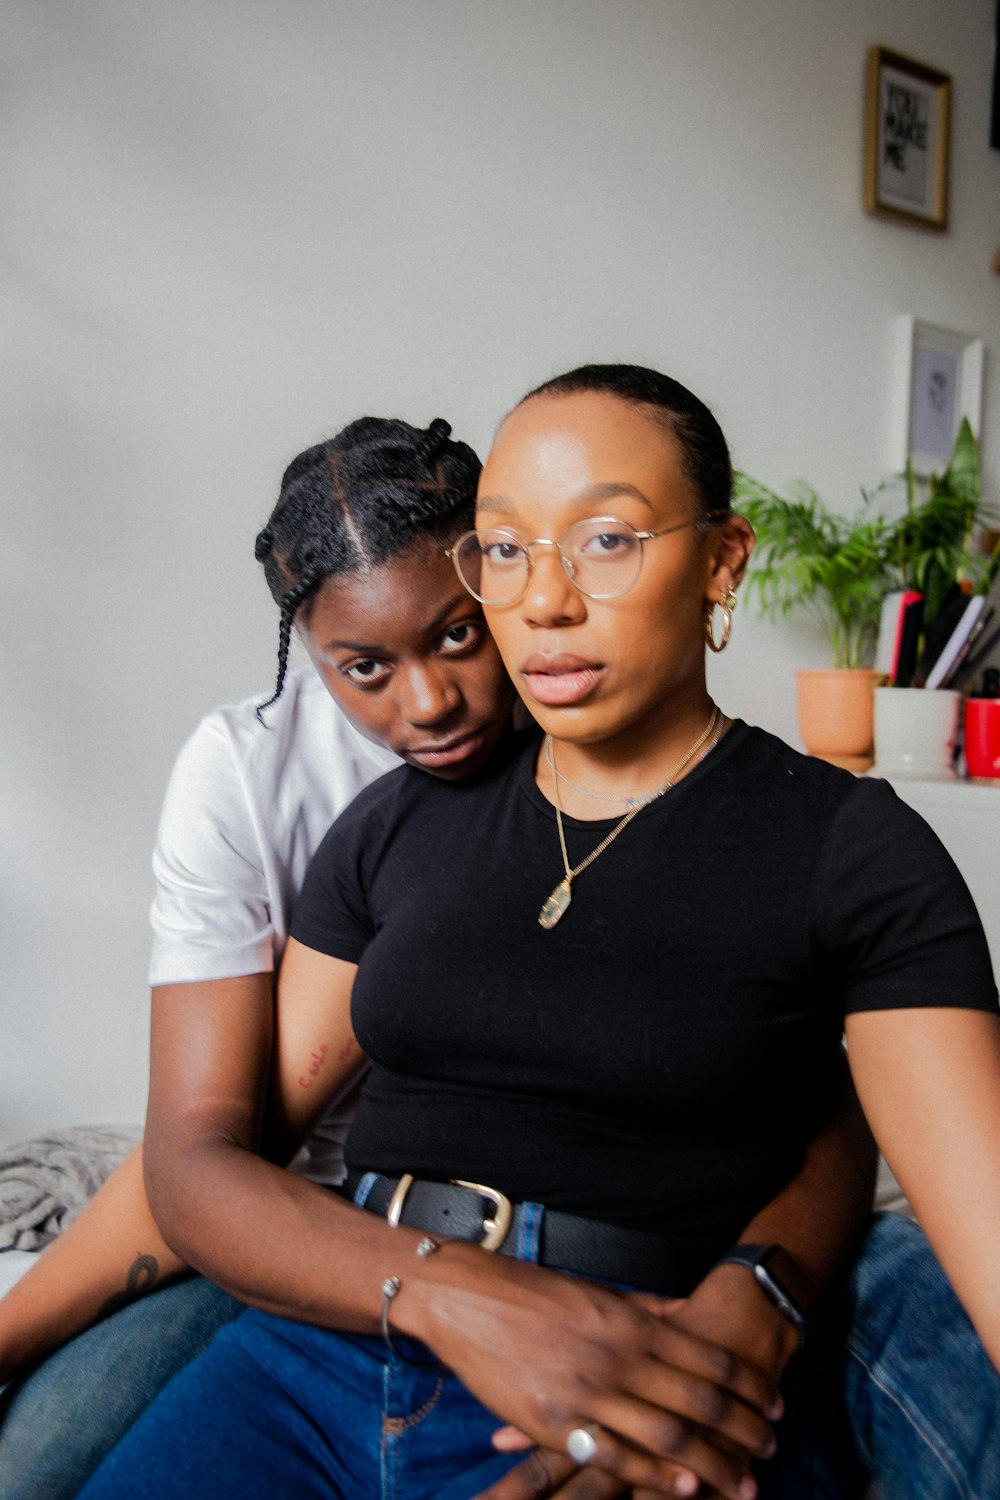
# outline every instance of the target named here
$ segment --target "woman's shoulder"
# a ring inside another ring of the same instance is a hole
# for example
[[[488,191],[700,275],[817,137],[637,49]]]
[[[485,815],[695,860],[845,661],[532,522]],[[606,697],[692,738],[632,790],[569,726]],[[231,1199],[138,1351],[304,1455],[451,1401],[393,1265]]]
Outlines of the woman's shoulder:
[[[804,777],[808,783],[817,787],[844,790],[857,779],[853,773],[798,750],[774,733],[736,718],[729,737],[735,742],[744,767],[762,775]]]
[[[802,903],[819,947],[852,975],[847,1009],[938,1003],[995,1006],[995,995],[985,938],[973,900],[952,858],[928,823],[882,778],[855,774],[798,752],[773,735],[743,725],[733,764],[740,772],[740,845],[759,885],[789,891]]]
[[[182,746],[171,773],[172,794],[187,793],[204,802],[228,795],[265,807],[290,809],[303,803],[326,810],[327,822],[335,809],[345,806],[359,790],[399,762],[390,751],[363,738],[332,699],[310,665],[290,671],[281,698],[258,714],[268,695],[264,692],[219,706],[206,714]]]
[[[408,765],[398,765],[364,787],[330,827],[323,844],[354,844],[372,853],[404,827],[411,833],[423,827],[433,827],[438,820],[471,817],[485,802],[507,794],[508,787],[519,775],[525,762],[532,762],[541,733],[533,726],[506,734],[486,766],[471,776],[453,782]]]
[[[729,752],[720,760],[716,791],[723,790],[734,814],[752,843],[755,836],[763,847],[776,841],[783,847],[793,842],[817,855],[833,836],[845,840],[859,850],[891,847],[919,849],[921,858],[938,858],[938,842],[922,818],[899,797],[889,783],[880,778],[856,774],[799,751],[766,730],[737,721],[721,747]]]
[[[202,717],[189,742],[206,744],[223,739],[240,761],[284,760],[293,752],[299,755],[324,754],[332,746],[361,755],[384,771],[399,763],[395,755],[363,737],[338,706],[311,665],[304,665],[288,671],[280,698],[269,704],[270,693],[262,692],[221,705]]]
[[[894,888],[910,883],[929,891],[935,881],[967,897],[962,879],[937,835],[920,814],[907,804],[883,777],[856,774],[800,752],[764,730],[743,725],[744,804],[755,806],[764,818],[784,824],[784,833],[805,841],[814,853],[814,881],[860,890],[881,880]]]
[[[781,785],[788,780],[812,795],[834,804],[854,804],[863,809],[877,805],[903,809],[906,816],[917,816],[897,795],[889,782],[878,776],[853,772],[796,749],[773,733],[737,720],[734,726],[739,729],[745,768],[762,779]]]
[[[859,785],[880,785],[830,763],[797,750],[772,732],[737,719],[721,748],[729,752],[720,761],[720,768],[733,781],[739,783],[744,801],[764,799],[767,806],[773,807],[775,799],[830,809],[855,798]]]

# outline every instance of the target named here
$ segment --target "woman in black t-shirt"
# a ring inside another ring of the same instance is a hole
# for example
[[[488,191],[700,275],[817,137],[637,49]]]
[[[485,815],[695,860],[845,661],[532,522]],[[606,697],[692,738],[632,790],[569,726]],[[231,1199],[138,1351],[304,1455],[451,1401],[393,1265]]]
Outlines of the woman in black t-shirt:
[[[684,1325],[647,1319],[636,1302],[447,1240],[471,1198],[481,1233],[535,1260],[551,1223],[556,1266],[683,1295],[800,1154],[818,1117],[846,1009],[851,1062],[871,1121],[994,1359],[1000,1363],[1000,1321],[991,1266],[1000,1231],[1000,1041],[986,945],[960,884],[942,864],[924,922],[913,920],[914,861],[939,858],[882,791],[815,768],[720,714],[707,695],[703,650],[720,608],[724,644],[753,534],[729,509],[729,454],[711,414],[676,382],[632,367],[596,367],[554,381],[525,399],[502,425],[482,479],[476,531],[450,549],[462,580],[481,600],[505,663],[545,735],[442,799],[397,772],[363,796],[338,829],[339,859],[319,862],[281,974],[281,1074],[334,1082],[358,1057],[358,1037],[377,1061],[365,1113],[349,1146],[355,1202],[387,1211],[390,1223],[272,1184],[254,1200],[262,1246],[245,1267],[243,1289],[278,1314],[286,1310],[287,1241],[300,1246],[296,1311],[313,1285],[317,1322],[349,1330],[340,1337],[252,1312],[126,1445],[119,1476],[104,1470],[85,1497],[140,1493],[141,1449],[157,1493],[210,1493],[220,1453],[234,1489],[268,1462],[260,1444],[229,1449],[237,1417],[291,1445],[297,1421],[331,1439],[316,1493],[365,1494],[372,1451],[411,1494],[472,1495],[487,1480],[490,1422],[468,1390],[544,1444],[617,1473],[632,1489],[694,1494],[698,1482],[654,1455],[680,1457],[727,1496],[752,1497],[745,1456],[771,1451],[769,1382],[692,1340],[684,1357],[701,1374],[683,1425],[663,1414],[674,1382],[667,1350]],[[797,1319],[796,1268],[751,1251],[768,1296]],[[669,966],[672,942],[686,959],[661,974],[677,1005],[650,1015],[657,979],[642,953],[648,940]],[[257,1409],[232,1403],[233,1374],[253,1368],[267,1383]],[[869,825],[884,816],[907,845],[898,871],[885,845]],[[164,1436],[182,1422],[189,1441],[182,1466]],[[746,1171],[753,1201],[721,1200]],[[454,1170],[484,1186],[437,1187]],[[522,984],[505,1015],[502,975]],[[551,1188],[517,1209],[507,1225],[508,1199]],[[575,1003],[555,1016],[545,1001],[565,991]],[[408,1164],[423,1164],[432,1183],[407,1182]],[[716,1448],[701,1429],[709,1421],[724,1435]],[[285,1238],[280,1272],[268,1242]],[[388,983],[400,988],[393,1004],[378,1004]],[[539,965],[523,960],[529,929]],[[689,1163],[667,1158],[692,1140]],[[539,1055],[561,1066],[525,1069]]]

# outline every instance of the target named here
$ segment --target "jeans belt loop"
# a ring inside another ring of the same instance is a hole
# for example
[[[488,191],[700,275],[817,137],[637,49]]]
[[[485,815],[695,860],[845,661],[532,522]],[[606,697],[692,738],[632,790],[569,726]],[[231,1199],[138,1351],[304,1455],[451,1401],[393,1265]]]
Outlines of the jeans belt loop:
[[[414,1180],[413,1174],[406,1173],[401,1176],[394,1190],[387,1208],[386,1217],[389,1226],[393,1228],[398,1227],[406,1198]]]

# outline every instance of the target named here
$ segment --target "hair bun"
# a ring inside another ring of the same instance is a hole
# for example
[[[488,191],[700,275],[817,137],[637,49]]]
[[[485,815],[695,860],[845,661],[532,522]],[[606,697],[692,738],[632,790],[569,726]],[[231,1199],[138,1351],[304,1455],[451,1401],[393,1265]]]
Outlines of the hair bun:
[[[266,525],[258,534],[255,541],[255,558],[257,562],[263,562],[270,554],[273,544],[273,533],[270,525]]]
[[[431,422],[426,430],[425,438],[422,447],[422,458],[430,465],[439,455],[450,436],[452,429],[451,424],[445,419],[438,417]]]

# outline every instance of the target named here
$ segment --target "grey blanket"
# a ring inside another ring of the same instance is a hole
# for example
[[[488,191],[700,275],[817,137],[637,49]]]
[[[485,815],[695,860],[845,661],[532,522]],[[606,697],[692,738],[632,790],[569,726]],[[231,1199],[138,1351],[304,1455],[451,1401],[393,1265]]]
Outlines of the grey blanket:
[[[140,1126],[91,1126],[62,1129],[24,1143],[0,1149],[0,1249],[36,1250],[44,1247],[76,1218],[103,1182],[142,1138]]]

